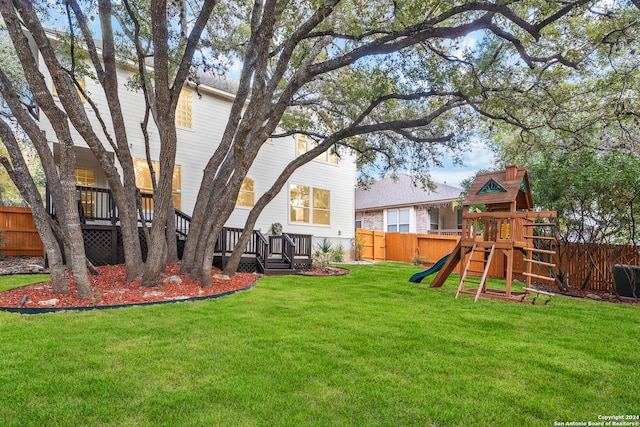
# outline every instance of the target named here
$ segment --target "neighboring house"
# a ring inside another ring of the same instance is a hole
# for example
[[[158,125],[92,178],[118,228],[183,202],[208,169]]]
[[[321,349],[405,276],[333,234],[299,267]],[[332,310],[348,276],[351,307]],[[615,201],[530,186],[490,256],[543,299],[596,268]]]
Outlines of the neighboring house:
[[[376,182],[367,188],[357,188],[355,194],[355,228],[361,228],[389,232],[445,234],[457,234],[461,226],[461,211],[456,202],[463,189],[436,182],[434,190],[423,188],[422,184],[413,180],[411,176],[402,173],[397,179],[386,178]]]
[[[268,234],[273,223],[280,223],[284,232],[312,235],[314,242],[328,237],[335,245],[341,244],[348,254],[354,236],[353,221],[354,210],[355,162],[353,156],[346,154],[339,157],[326,153],[295,171],[281,192],[263,211],[256,225],[264,234]],[[176,112],[176,120],[178,141],[173,183],[174,205],[182,212],[191,215],[200,185],[204,168],[220,141],[230,112],[236,89],[235,81],[212,76],[203,76],[197,92],[192,84],[186,84],[180,96]],[[272,184],[287,164],[313,145],[302,136],[270,140],[264,144],[246,178],[236,204],[236,208],[225,226],[242,228],[253,204]],[[143,94],[129,89],[124,85],[134,74],[134,70],[122,68],[119,73],[119,94],[137,177],[137,184],[143,193],[151,193],[152,187],[145,152],[144,140],[140,129],[145,107]],[[91,151],[79,135],[75,134],[77,160],[76,185],[108,189],[107,180]],[[104,116],[108,117],[105,95],[98,83],[88,78],[81,82]],[[56,157],[60,151],[52,128],[45,115],[41,115],[41,128],[48,136]],[[152,160],[157,161],[159,157],[159,139],[152,124],[150,130],[150,153]],[[88,216],[98,209],[92,197],[82,195],[82,207]],[[100,125],[86,101],[87,114],[94,120],[94,129],[100,129]],[[51,78],[44,66],[42,71],[51,85]],[[105,140],[104,145],[109,152],[114,151]]]

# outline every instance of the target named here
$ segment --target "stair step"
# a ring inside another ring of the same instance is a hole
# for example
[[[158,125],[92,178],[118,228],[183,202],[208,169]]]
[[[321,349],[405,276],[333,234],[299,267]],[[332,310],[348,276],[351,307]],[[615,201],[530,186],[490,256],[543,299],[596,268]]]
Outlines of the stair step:
[[[269,262],[268,265],[267,269],[288,269],[290,268],[290,264],[289,263],[281,262]]]
[[[285,275],[294,274],[298,273],[298,270],[292,269],[276,269],[270,268],[264,270],[263,274],[268,275]]]

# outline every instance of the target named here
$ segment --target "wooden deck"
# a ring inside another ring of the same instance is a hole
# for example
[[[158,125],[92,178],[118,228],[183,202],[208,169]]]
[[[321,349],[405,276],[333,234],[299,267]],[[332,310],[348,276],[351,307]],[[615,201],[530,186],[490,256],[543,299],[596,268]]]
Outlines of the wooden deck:
[[[78,186],[78,205],[80,214],[86,253],[89,260],[95,265],[112,265],[124,263],[124,253],[117,209],[113,200],[109,189]],[[251,238],[244,251],[238,270],[240,272],[257,272],[267,274],[288,274],[309,269],[312,262],[312,235],[282,233],[278,236],[266,236],[259,231],[254,230]],[[213,265],[219,268],[224,269],[243,231],[242,229],[225,227],[220,233],[216,244]],[[177,236],[178,255],[181,259],[185,242],[188,237],[191,219],[187,214],[176,209],[174,217]],[[150,225],[153,219],[153,202],[152,195],[142,194],[141,201],[145,224]],[[147,247],[141,222],[139,220],[139,230],[143,259],[146,259]],[[55,216],[51,198],[47,191],[47,208],[50,215]]]

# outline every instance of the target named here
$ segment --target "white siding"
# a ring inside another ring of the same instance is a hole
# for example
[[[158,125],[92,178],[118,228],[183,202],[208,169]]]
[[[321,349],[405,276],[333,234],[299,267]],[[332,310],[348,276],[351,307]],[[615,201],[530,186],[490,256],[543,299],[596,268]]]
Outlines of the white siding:
[[[266,233],[274,222],[281,223],[285,232],[311,234],[317,239],[330,238],[333,242],[342,244],[346,251],[351,251],[351,240],[354,236],[354,214],[355,162],[351,156],[344,154],[338,165],[315,160],[296,171],[281,192],[263,212],[255,227]],[[221,139],[231,107],[231,98],[201,90],[202,98],[193,92],[192,129],[177,128],[178,143],[176,164],[181,166],[181,210],[188,214],[192,212],[202,177],[202,171]],[[247,176],[255,181],[255,201],[269,188],[283,169],[296,155],[296,140],[292,137],[265,143]],[[289,222],[289,188],[291,183],[330,190],[330,225],[297,224]],[[119,75],[119,93],[132,157],[145,158],[144,141],[140,127],[144,114],[144,101],[142,93],[126,89],[124,85],[132,73],[122,69]],[[108,124],[109,118],[106,100],[101,86],[88,78],[85,82],[86,89]],[[249,210],[245,208],[236,208],[226,226],[243,227]],[[149,126],[152,160],[159,160],[158,132],[152,119]],[[52,145],[56,143],[55,135],[46,117],[42,113],[41,125]],[[92,163],[90,156],[79,156],[78,167],[97,167],[97,163]],[[85,107],[96,131],[101,128],[88,103],[84,103]],[[78,134],[74,132],[74,141],[78,147],[88,147]],[[99,134],[108,152],[113,151],[104,136]],[[47,71],[43,70],[48,82],[52,83]],[[101,179],[99,185],[106,186],[106,182]]]
[[[346,250],[350,250],[351,240],[354,236],[354,194],[356,170],[352,156],[344,155],[338,165],[314,160],[295,171],[277,197],[265,208],[255,227],[266,233],[274,222],[282,223],[284,232],[311,234],[320,239],[326,237],[337,243],[342,243]],[[283,138],[265,143],[249,172],[248,177],[254,180],[255,196],[256,201],[269,188],[284,168],[296,155],[296,143],[294,138]],[[289,186],[294,184],[330,190],[330,225],[301,224],[289,221]],[[226,225],[234,227],[243,227],[249,210],[237,207]]]

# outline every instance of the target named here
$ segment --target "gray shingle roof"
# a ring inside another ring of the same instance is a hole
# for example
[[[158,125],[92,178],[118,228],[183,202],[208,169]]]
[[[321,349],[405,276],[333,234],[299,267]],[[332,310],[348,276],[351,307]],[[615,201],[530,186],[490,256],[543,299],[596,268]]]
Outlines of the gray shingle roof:
[[[198,78],[201,84],[226,92],[232,95],[236,95],[238,90],[239,83],[237,80],[221,75],[215,74],[211,72],[206,72],[202,70],[197,70]],[[45,30],[49,37],[57,38],[69,34],[68,32],[56,29],[45,29]],[[98,50],[102,50],[102,40],[98,39],[94,39],[94,42]],[[147,60],[147,65],[153,67],[153,58],[149,57]]]
[[[238,81],[224,76],[204,72],[200,71],[198,74],[201,83],[216,89],[221,90],[228,93],[233,95],[237,94],[239,83]]]
[[[436,187],[434,191],[427,189],[423,189],[420,183],[414,183],[409,175],[401,174],[396,181],[391,178],[386,178],[376,182],[367,188],[357,188],[355,194],[355,209],[358,210],[380,208],[395,206],[412,205],[450,202],[458,198],[463,189],[436,182]]]

